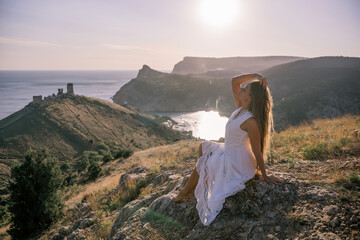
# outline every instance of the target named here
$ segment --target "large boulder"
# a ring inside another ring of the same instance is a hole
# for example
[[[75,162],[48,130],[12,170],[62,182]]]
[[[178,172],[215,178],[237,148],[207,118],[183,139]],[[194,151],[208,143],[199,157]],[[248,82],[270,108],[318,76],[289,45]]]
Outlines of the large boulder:
[[[201,224],[196,207],[196,198],[184,202],[176,203],[171,200],[186,183],[190,172],[184,173],[185,177],[169,172],[155,174],[146,174],[153,187],[158,186],[157,190],[146,196],[128,203],[120,211],[109,236],[108,240],[123,239],[340,239],[344,237],[336,234],[335,227],[342,224],[340,218],[341,206],[337,202],[337,194],[320,187],[309,184],[285,173],[273,173],[276,175],[282,177],[285,181],[276,185],[270,184],[261,180],[252,179],[246,182],[246,188],[234,195],[227,198],[220,213],[208,227]],[[166,181],[154,181],[160,177]]]

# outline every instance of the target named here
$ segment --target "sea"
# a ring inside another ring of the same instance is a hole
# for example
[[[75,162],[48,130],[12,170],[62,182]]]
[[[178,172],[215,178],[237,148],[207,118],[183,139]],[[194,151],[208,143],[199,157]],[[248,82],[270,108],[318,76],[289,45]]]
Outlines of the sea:
[[[61,87],[65,93],[67,89],[67,83],[73,83],[75,94],[98,98],[112,102],[112,96],[125,84],[137,76],[138,71],[132,70],[114,70],[92,71],[83,71],[79,70],[75,71],[22,71],[0,71],[0,120],[20,110],[33,100],[33,96],[42,95],[43,98],[52,94],[56,94]],[[166,115],[172,118],[178,123],[174,128],[178,130],[187,131],[192,131],[194,137],[209,140],[217,140],[221,137],[224,137],[226,123],[228,118],[222,117],[215,111],[199,111],[195,112],[173,113],[158,113],[158,115]]]

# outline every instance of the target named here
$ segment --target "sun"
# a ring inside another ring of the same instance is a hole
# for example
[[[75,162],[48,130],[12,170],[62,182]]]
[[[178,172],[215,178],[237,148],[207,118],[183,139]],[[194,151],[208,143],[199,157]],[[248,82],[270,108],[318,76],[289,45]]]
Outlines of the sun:
[[[206,24],[216,28],[223,28],[232,25],[235,21],[239,13],[239,0],[201,0],[199,4],[199,15],[202,21]]]

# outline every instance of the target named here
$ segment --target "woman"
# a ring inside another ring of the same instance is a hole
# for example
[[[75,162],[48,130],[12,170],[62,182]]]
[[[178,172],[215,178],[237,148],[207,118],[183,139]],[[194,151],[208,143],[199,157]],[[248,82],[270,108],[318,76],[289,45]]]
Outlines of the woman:
[[[267,154],[271,130],[273,129],[272,106],[272,98],[269,90],[267,86],[267,79],[259,73],[238,75],[232,79],[232,92],[234,101],[237,108],[230,117],[225,128],[225,143],[220,143],[209,141],[203,141],[199,147],[199,158],[193,171],[185,186],[173,200],[175,202],[187,200],[191,198],[194,192],[197,202],[196,206],[202,223],[207,226],[212,222],[221,210],[226,197],[233,195],[241,190],[245,188],[245,182],[253,178],[257,172],[261,172],[262,176],[261,178],[267,182],[275,184],[279,182],[283,182],[283,179],[266,174],[264,160]],[[248,84],[243,88],[239,85],[255,78],[259,79]]]

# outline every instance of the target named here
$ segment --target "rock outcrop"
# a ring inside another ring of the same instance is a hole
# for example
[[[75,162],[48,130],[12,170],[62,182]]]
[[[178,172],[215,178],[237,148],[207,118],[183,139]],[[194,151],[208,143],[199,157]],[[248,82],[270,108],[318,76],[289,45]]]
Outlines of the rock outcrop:
[[[162,77],[168,74],[166,73],[160,72],[150,68],[148,65],[143,65],[142,69],[140,69],[138,73],[137,78],[148,77]]]
[[[348,210],[343,208],[338,199],[337,193],[329,191],[321,187],[311,185],[294,177],[289,174],[276,172],[272,174],[282,177],[285,181],[276,185],[270,184],[254,178],[248,181],[244,190],[226,199],[222,210],[213,222],[207,227],[202,225],[197,212],[195,199],[175,204],[171,199],[185,184],[192,170],[185,172],[183,176],[171,170],[167,170],[163,172],[154,174],[148,173],[148,169],[144,168],[135,169],[120,177],[119,188],[124,190],[127,179],[141,179],[146,178],[148,183],[147,189],[155,189],[150,194],[130,202],[120,210],[107,240],[124,239],[356,239],[348,231],[350,225],[352,229],[359,227],[359,211],[352,211],[349,216]],[[137,173],[141,177],[136,177]]]

